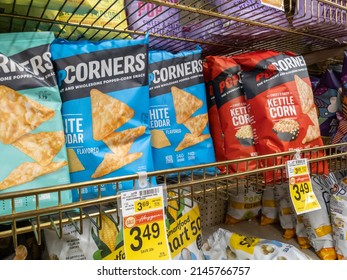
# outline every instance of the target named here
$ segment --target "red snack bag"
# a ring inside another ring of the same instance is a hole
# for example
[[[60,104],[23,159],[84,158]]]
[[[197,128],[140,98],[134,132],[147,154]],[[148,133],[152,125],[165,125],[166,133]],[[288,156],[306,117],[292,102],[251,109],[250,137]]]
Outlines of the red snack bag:
[[[249,122],[249,115],[246,109],[246,102],[245,97],[239,77],[240,67],[232,58],[219,56],[207,56],[206,60],[209,66],[211,75],[211,80],[215,97],[222,129],[224,137],[225,156],[227,160],[247,158],[257,155],[253,141],[253,136],[252,129]],[[255,169],[256,163],[252,161],[251,163],[247,162],[240,162],[238,165],[234,164],[229,165],[229,172],[243,172]]]
[[[215,100],[215,96],[214,96],[212,84],[210,78],[210,70],[207,63],[203,61],[203,69],[204,79],[206,87],[206,97],[208,108],[208,115],[210,126],[210,132],[214,146],[216,161],[225,161],[226,159],[225,155],[224,142],[224,136],[221,127],[218,111]],[[226,173],[226,166],[217,166],[221,173]]]
[[[257,151],[260,155],[273,154],[298,149],[317,147],[323,145],[320,133],[318,117],[314,102],[313,93],[309,76],[304,58],[290,53],[282,53],[270,50],[265,51],[256,51],[242,54],[233,57],[241,66],[242,72],[241,76],[247,100],[247,109],[250,115],[250,122],[253,128],[254,142]],[[276,170],[265,173],[265,182],[272,182],[277,179],[282,179],[283,175],[281,170]],[[279,164],[283,164],[283,157],[273,157],[263,162],[267,166],[271,166]],[[324,170],[324,166],[321,162],[311,165],[311,171],[322,173]],[[313,153],[304,157],[314,157]]]

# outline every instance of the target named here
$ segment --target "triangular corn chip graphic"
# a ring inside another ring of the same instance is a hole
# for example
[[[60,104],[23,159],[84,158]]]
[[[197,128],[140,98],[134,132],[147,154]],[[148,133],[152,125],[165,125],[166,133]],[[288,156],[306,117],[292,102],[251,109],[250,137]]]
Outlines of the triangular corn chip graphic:
[[[61,162],[52,162],[46,166],[42,166],[37,163],[31,162],[27,162],[23,163],[10,172],[10,173],[0,184],[0,190],[8,189],[8,188],[32,181],[38,177],[54,172],[59,169],[68,164],[66,160]],[[52,186],[54,183],[52,181]]]
[[[309,124],[307,131],[307,132],[303,140],[302,139],[302,144],[305,144],[321,137],[320,130],[320,128],[316,126],[310,125]]]
[[[313,93],[311,85],[308,84],[302,79],[298,76],[296,75],[294,75],[295,82],[297,89],[300,101],[301,108],[303,113],[306,114],[308,113],[314,104],[314,100]]]
[[[104,138],[120,127],[131,119],[134,115],[134,110],[124,103],[96,89],[92,89],[90,92],[91,100],[92,112],[92,116],[93,138],[98,141]]]
[[[120,156],[113,154],[106,154],[103,161],[100,164],[92,175],[91,178],[96,178],[104,176],[110,173],[115,171],[124,166],[127,165],[136,160],[142,156],[142,152],[139,152],[135,153],[129,154],[125,156]]]
[[[135,128],[125,130],[120,132],[114,132],[109,135],[105,138],[104,137],[103,141],[109,148],[113,153],[119,156],[125,156],[129,151],[134,141],[139,137],[144,134],[146,127],[144,126],[140,126]]]
[[[164,131],[160,130],[150,130],[151,136],[151,143],[152,147],[159,149],[170,146],[171,144]]]
[[[317,110],[315,106],[311,108],[307,114],[313,123],[315,127],[316,126],[319,127],[319,122]]]
[[[179,144],[175,150],[176,151],[180,151],[186,148],[190,147],[199,143],[209,138],[210,138],[210,134],[205,134],[198,136],[196,136],[192,134],[187,133]]]
[[[52,109],[46,107],[35,101],[5,86],[0,86],[0,141],[4,144],[11,144],[25,134],[28,133],[53,117],[55,113]]]
[[[69,165],[69,172],[71,173],[80,171],[85,170],[85,169],[74,150],[69,148],[68,150],[67,148],[67,153]]]
[[[176,116],[176,121],[178,124],[182,124],[184,122],[196,111],[203,106],[203,101],[199,99],[193,95],[185,91],[174,86],[171,88]]]
[[[13,143],[13,147],[14,146],[33,159],[38,163],[43,166],[48,165],[54,158],[64,145],[65,142],[64,133],[63,131],[58,131],[56,132],[43,132],[32,134],[27,134],[23,136]]]
[[[198,115],[194,117],[192,117],[190,118],[183,123],[187,128],[193,135],[197,136],[201,135],[201,134],[205,128],[208,122],[208,117],[207,113],[205,114]]]

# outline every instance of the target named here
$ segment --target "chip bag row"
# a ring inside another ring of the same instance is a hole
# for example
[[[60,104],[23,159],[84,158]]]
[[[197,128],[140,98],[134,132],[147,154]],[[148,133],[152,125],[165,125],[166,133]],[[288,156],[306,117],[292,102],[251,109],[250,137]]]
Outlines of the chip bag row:
[[[0,174],[0,193],[64,184],[84,182],[172,168],[183,167],[216,162],[209,128],[205,86],[200,48],[175,54],[159,51],[148,52],[148,36],[135,40],[71,41],[55,38],[52,32],[22,33],[1,34],[2,41],[1,60],[0,110],[1,116],[0,137],[2,168]],[[63,192],[60,201],[57,193],[40,197],[40,207],[44,207],[102,196],[116,195],[117,191],[134,189],[134,181],[123,181],[119,183],[85,187]],[[16,211],[34,210],[36,206],[35,198],[16,199]],[[5,200],[1,202],[5,214],[11,213],[11,200]],[[154,176],[148,184],[156,184]]]
[[[210,69],[210,75],[224,137],[224,146],[226,159],[237,159],[248,158],[258,155],[274,154],[288,151],[322,146],[323,142],[321,136],[317,110],[306,64],[302,56],[291,53],[283,53],[270,50],[248,52],[230,57],[205,57]],[[284,178],[281,169],[264,173],[266,183],[275,182]],[[237,165],[237,169],[231,165],[230,172],[253,170],[259,163],[251,161]],[[274,157],[260,162],[262,166],[273,166],[282,163],[283,157]],[[322,163],[311,166],[313,173],[323,173],[327,171],[325,165]],[[307,157],[313,157],[317,155],[303,155]]]

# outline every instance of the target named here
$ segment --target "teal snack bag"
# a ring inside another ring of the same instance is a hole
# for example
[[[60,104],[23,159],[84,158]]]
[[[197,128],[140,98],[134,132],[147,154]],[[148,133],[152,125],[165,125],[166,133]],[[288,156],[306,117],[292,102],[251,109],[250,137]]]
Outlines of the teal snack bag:
[[[23,33],[0,34],[1,43],[0,48],[0,166],[0,194],[15,191],[23,191],[50,186],[70,183],[67,156],[65,145],[61,112],[61,100],[51,59],[50,44],[54,39],[53,33],[47,32],[25,32]],[[36,209],[36,197],[30,197],[15,198],[15,212],[22,212]],[[39,195],[39,208],[58,206],[58,192]],[[12,213],[11,200],[0,200],[1,216]],[[71,203],[71,191],[63,191],[61,195],[61,204]]]
[[[203,66],[201,58],[201,49],[199,48],[189,51],[185,51],[175,54],[165,51],[149,51],[149,58],[150,114],[150,128],[152,135],[152,146],[155,170],[160,170],[215,162],[215,156],[213,144],[209,129],[208,114],[206,99],[206,93],[203,72]],[[211,172],[215,172],[215,168],[211,168]]]
[[[143,172],[153,171],[153,164],[148,123],[149,99],[147,65],[148,35],[144,38],[137,40],[108,40],[96,42],[56,40],[52,45],[52,56],[56,69],[60,91],[63,100],[62,113],[64,121],[66,143],[69,159],[71,181],[75,183],[122,176]],[[98,188],[94,186],[82,189],[82,194],[84,199],[94,198],[98,196]],[[116,184],[107,184],[102,186],[101,196],[115,195]],[[119,183],[119,190],[125,190],[134,188],[132,181]],[[73,200],[79,200],[78,193],[73,191]]]

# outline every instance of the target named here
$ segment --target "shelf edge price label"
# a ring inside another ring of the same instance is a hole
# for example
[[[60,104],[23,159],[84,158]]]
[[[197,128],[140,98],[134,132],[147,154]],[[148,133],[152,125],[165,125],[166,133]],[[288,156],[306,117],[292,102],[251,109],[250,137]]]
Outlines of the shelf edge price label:
[[[122,192],[121,196],[123,217],[123,221],[124,231],[123,229],[125,256],[127,260],[167,260],[171,258],[168,245],[167,234],[165,222],[165,215],[163,199],[163,192],[162,187],[155,187],[145,189]]]
[[[291,160],[286,162],[289,180],[289,184],[290,196],[295,210],[298,215],[301,214],[321,209],[321,207],[313,191],[312,186],[308,165],[307,159],[298,159],[296,160]]]

